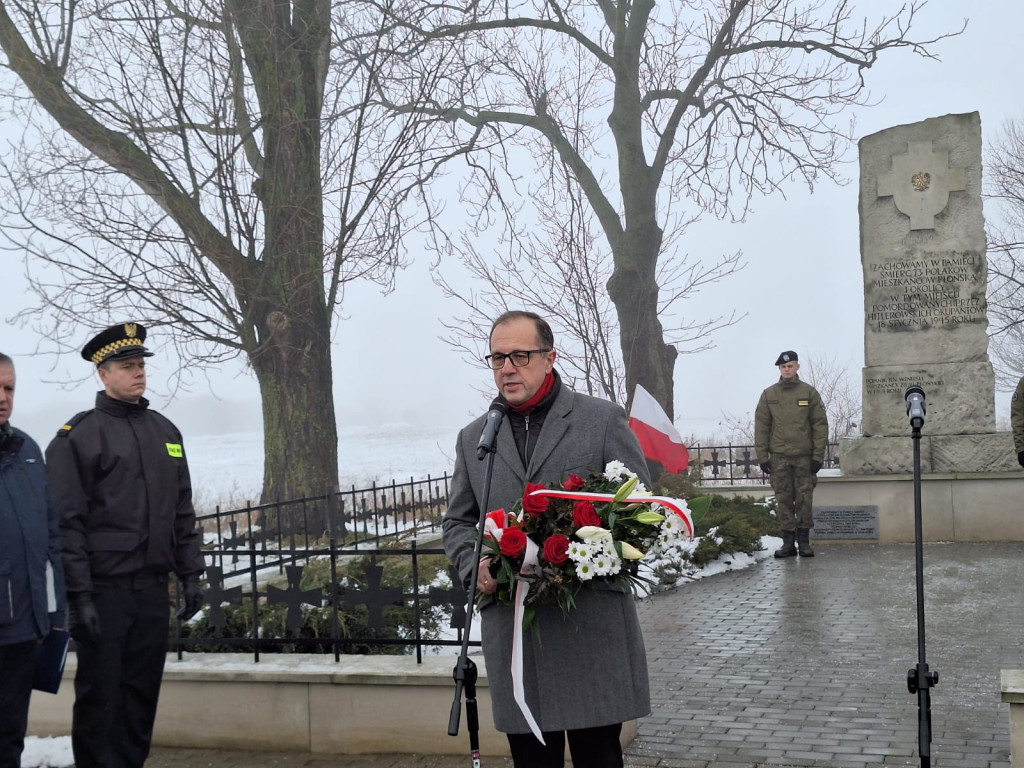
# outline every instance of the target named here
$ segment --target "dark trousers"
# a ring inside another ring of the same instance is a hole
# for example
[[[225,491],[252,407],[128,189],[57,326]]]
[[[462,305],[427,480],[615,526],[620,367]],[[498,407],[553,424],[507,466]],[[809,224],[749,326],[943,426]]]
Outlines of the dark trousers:
[[[770,482],[776,497],[778,518],[782,530],[794,532],[802,528],[813,529],[812,496],[818,478],[810,470],[810,457],[793,458],[772,456],[770,460],[771,467]]]
[[[168,643],[169,615],[168,588],[166,582],[139,589],[96,590],[92,596],[99,615],[100,637],[99,642],[79,644],[72,726],[72,745],[76,768],[141,768],[148,757]]]
[[[0,768],[20,768],[32,688],[35,656],[39,645],[35,640],[23,642],[0,646]]]
[[[542,744],[532,733],[522,734],[507,734],[514,765],[518,768],[563,768],[566,736],[574,768],[623,768],[623,757],[620,741],[621,723],[597,727],[565,731],[543,732],[546,744]]]

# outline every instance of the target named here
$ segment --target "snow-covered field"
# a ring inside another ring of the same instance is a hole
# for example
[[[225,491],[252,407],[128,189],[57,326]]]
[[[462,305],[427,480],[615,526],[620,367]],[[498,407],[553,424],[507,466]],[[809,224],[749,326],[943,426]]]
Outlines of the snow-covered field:
[[[341,488],[365,488],[376,480],[377,484],[439,476],[454,467],[454,448],[459,426],[441,425],[427,428],[403,423],[388,423],[370,427],[339,427],[339,482]],[[197,508],[211,512],[214,505],[241,506],[247,500],[258,501],[263,479],[263,453],[262,434],[258,432],[241,432],[219,435],[185,436],[185,447],[188,457]]]

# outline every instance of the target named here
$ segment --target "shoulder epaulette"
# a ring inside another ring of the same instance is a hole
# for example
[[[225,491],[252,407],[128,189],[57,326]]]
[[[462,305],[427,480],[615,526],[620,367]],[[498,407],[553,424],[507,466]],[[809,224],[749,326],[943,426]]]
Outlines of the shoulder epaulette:
[[[63,425],[59,429],[56,436],[59,437],[66,437],[74,427],[76,425],[87,415],[93,411],[87,410],[76,414]]]

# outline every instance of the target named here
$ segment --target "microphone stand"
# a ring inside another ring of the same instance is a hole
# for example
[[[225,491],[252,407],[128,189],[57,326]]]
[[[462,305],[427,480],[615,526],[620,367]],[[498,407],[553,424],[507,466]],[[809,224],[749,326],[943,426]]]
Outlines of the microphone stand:
[[[468,655],[468,648],[476,597],[476,586],[484,535],[484,526],[489,498],[494,459],[495,445],[486,447],[487,460],[480,513],[480,518],[472,561],[473,567],[468,592],[468,600],[460,654],[453,672],[453,676],[456,685],[454,698],[450,713],[448,735],[454,736],[458,735],[461,712],[461,698],[464,691],[466,698],[466,716],[470,742],[471,764],[473,768],[480,768],[479,723],[476,697],[477,667]]]
[[[920,448],[921,428],[924,422],[924,392],[917,387],[907,389],[908,411],[911,417],[913,453],[916,577],[918,641],[918,664],[907,672],[907,684],[910,694],[918,694],[919,752],[922,768],[930,768],[931,762],[930,750],[931,726],[930,689],[938,684],[939,676],[938,671],[930,671],[926,661],[923,565],[923,536],[921,490],[921,469]],[[911,406],[911,395],[920,393],[920,412]]]

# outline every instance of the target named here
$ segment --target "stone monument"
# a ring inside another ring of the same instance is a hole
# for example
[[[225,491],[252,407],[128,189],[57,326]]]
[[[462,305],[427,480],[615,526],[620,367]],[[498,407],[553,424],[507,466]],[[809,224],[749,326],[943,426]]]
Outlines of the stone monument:
[[[988,356],[986,295],[987,283],[986,240],[982,210],[981,117],[976,113],[943,116],[884,130],[860,140],[860,196],[859,209],[865,305],[865,366],[863,370],[862,436],[841,441],[840,464],[843,475],[908,473],[913,471],[913,448],[903,395],[909,385],[921,385],[927,398],[927,414],[921,441],[921,473],[976,473],[1017,469],[1010,434],[995,432],[994,375]]]

